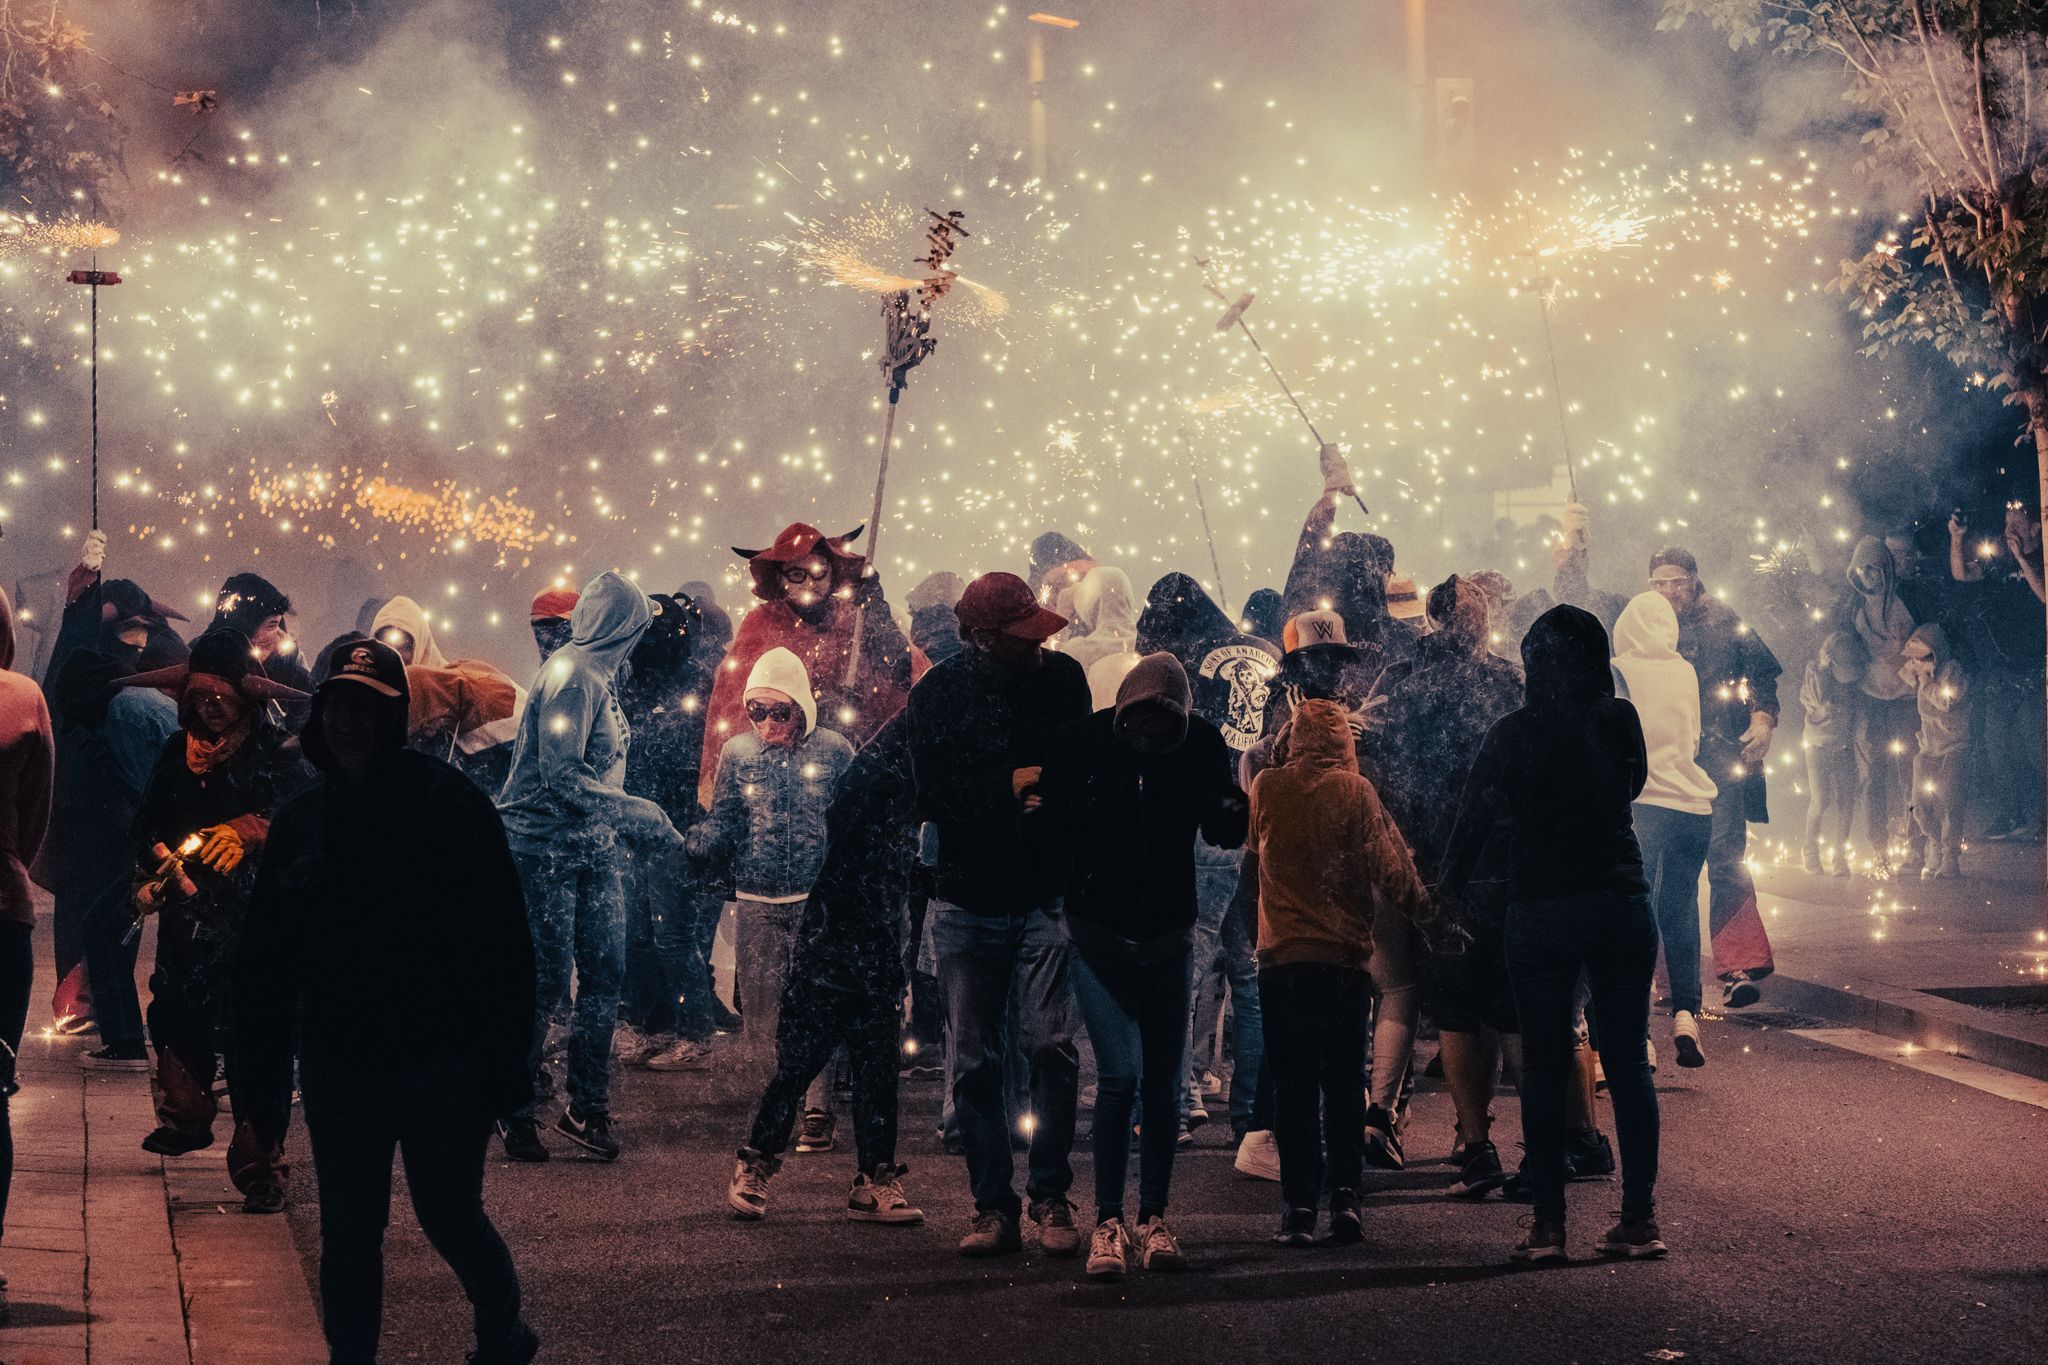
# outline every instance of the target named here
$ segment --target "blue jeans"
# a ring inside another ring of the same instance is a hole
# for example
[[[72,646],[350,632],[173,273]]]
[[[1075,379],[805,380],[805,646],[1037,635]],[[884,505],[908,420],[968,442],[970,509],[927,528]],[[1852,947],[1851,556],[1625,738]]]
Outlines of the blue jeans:
[[[1523,1039],[1522,1113],[1528,1172],[1536,1217],[1561,1223],[1565,1215],[1565,1150],[1568,1077],[1575,1071],[1574,1003],[1582,972],[1589,984],[1592,1006],[1599,1023],[1598,1048],[1611,1099],[1622,1168],[1622,1217],[1629,1222],[1653,1216],[1660,1119],[1646,1050],[1650,991],[1658,940],[1647,895],[1596,894],[1557,900],[1512,903],[1506,921],[1505,953]]]
[[[1098,1220],[1122,1216],[1130,1145],[1127,1139],[1133,1104],[1142,1091],[1139,1200],[1141,1218],[1165,1213],[1178,1137],[1192,966],[1192,959],[1185,946],[1158,961],[1141,962],[1127,950],[1070,943],[1074,996],[1094,1049],[1098,1073],[1092,1130]]]
[[[1019,1215],[1020,1202],[1014,1190],[1010,1136],[1013,1120],[1005,1101],[1002,1056],[1005,1018],[1014,988],[1023,991],[1022,1040],[1030,1068],[1032,1123],[1026,1193],[1033,1204],[1066,1196],[1073,1182],[1070,1155],[1075,1129],[1079,1069],[1068,945],[1059,918],[1051,906],[1020,913],[977,914],[935,899],[930,909],[934,945],[947,1006],[954,1061],[952,1091],[977,1211]]]
[[[652,927],[654,948],[664,982],[674,1002],[674,1028],[679,1037],[703,1044],[715,1035],[714,986],[708,951],[723,909],[723,898],[718,892],[702,890],[686,880],[665,889],[655,907]]]
[[[1187,1091],[1181,1106],[1182,1122],[1199,1097],[1200,1064],[1222,1003],[1222,985],[1229,987],[1230,1040],[1233,1062],[1229,1099],[1232,1129],[1239,1134],[1253,1126],[1252,1113],[1264,1063],[1263,1020],[1254,946],[1246,916],[1229,914],[1242,856],[1239,850],[1220,850],[1196,844],[1198,915],[1194,949]]]
[[[1713,825],[1713,816],[1692,814],[1639,803],[1633,809],[1635,828],[1650,886],[1657,928],[1662,941],[1673,1010],[1698,1014],[1702,1006],[1701,949],[1698,895],[1699,874],[1705,864]]]
[[[515,847],[514,856],[526,898],[535,954],[537,1011],[529,1059],[538,1074],[547,1030],[559,1002],[566,996],[572,964],[576,983],[567,1069],[569,1105],[580,1115],[608,1112],[612,1039],[624,977],[625,893],[618,866],[563,863],[548,855]],[[532,1119],[536,1107],[530,1104],[521,1113]]]

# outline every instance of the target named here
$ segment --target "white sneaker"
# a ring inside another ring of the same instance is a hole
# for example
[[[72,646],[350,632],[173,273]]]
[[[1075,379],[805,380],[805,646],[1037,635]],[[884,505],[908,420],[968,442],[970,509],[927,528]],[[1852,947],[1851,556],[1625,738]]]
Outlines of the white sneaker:
[[[1249,1177],[1277,1183],[1282,1178],[1277,1141],[1272,1130],[1254,1130],[1246,1133],[1238,1146],[1234,1162],[1235,1170]]]
[[[764,1218],[767,1203],[768,1183],[779,1167],[779,1160],[742,1148],[728,1191],[728,1204],[737,1218],[752,1221]]]
[[[904,1167],[882,1166],[871,1176],[863,1175],[856,1177],[848,1202],[848,1217],[851,1221],[906,1225],[923,1223],[923,1212],[909,1203],[899,1182]]]
[[[1092,1236],[1086,1264],[1086,1274],[1093,1279],[1119,1279],[1128,1273],[1130,1242],[1128,1231],[1121,1219],[1112,1219],[1099,1223]]]
[[[1695,1068],[1704,1066],[1706,1061],[1700,1039],[1700,1031],[1696,1016],[1691,1011],[1679,1011],[1674,1014],[1673,1033],[1678,1065],[1683,1068]]]
[[[1187,1262],[1176,1239],[1160,1217],[1154,1217],[1141,1224],[1136,1239],[1140,1250],[1143,1267],[1148,1271],[1177,1272],[1187,1269]]]
[[[695,1071],[708,1069],[712,1063],[712,1050],[705,1045],[685,1039],[679,1039],[670,1045],[641,1057],[640,1065],[653,1071]]]

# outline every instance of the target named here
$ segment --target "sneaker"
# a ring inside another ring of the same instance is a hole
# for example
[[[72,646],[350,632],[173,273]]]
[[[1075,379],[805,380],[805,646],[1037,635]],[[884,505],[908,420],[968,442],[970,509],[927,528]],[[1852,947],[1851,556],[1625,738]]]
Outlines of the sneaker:
[[[1276,1138],[1271,1130],[1251,1130],[1246,1133],[1238,1145],[1233,1168],[1247,1177],[1277,1183],[1280,1179],[1280,1164]]]
[[[1291,1208],[1283,1214],[1279,1230],[1269,1241],[1277,1246],[1302,1248],[1313,1246],[1315,1238],[1316,1211],[1311,1208]]]
[[[89,1068],[128,1071],[144,1071],[149,1068],[147,1049],[140,1043],[130,1044],[111,1044],[82,1053],[80,1057],[81,1065]]]
[[[686,1039],[679,1039],[668,1047],[656,1050],[641,1058],[640,1065],[649,1070],[665,1072],[698,1071],[708,1069],[712,1063],[712,1050],[703,1044]]]
[[[1225,1081],[1214,1073],[1206,1071],[1202,1075],[1199,1087],[1201,1094],[1206,1098],[1220,1097],[1225,1091]]]
[[[632,1024],[621,1022],[614,1027],[612,1042],[612,1055],[622,1065],[636,1065],[653,1053],[662,1049],[662,1045]]]
[[[1383,1106],[1370,1105],[1365,1118],[1363,1157],[1367,1167],[1385,1170],[1399,1170],[1403,1168],[1404,1158],[1393,1115]]]
[[[1838,850],[1835,855],[1830,875],[1840,878],[1850,877],[1853,873],[1850,857],[1846,851]]]
[[[1204,1104],[1198,1100],[1190,1106],[1183,1126],[1187,1130],[1198,1128],[1208,1122],[1211,1116]]]
[[[1017,1253],[1023,1247],[1016,1217],[997,1211],[983,1211],[975,1215],[968,1231],[958,1245],[959,1255],[970,1258],[987,1258]]]
[[[503,1341],[488,1347],[482,1344],[465,1356],[466,1365],[528,1365],[537,1357],[541,1339],[532,1327],[522,1321],[516,1324],[510,1335]]]
[[[1194,1126],[1193,1122],[1181,1126],[1176,1139],[1177,1148],[1189,1148],[1195,1144]]]
[[[1606,1233],[1596,1248],[1601,1256],[1632,1259],[1647,1259],[1665,1256],[1668,1251],[1654,1218],[1646,1218],[1635,1222],[1619,1221]]]
[[[1086,1264],[1086,1274],[1090,1279],[1115,1280],[1123,1278],[1129,1271],[1130,1236],[1121,1218],[1110,1218],[1099,1223],[1092,1234]]]
[[[1549,1262],[1562,1262],[1568,1259],[1566,1248],[1566,1230],[1563,1221],[1553,1222],[1539,1218],[1530,1219],[1527,1231],[1522,1239],[1509,1253],[1510,1261],[1527,1264]]]
[[[835,1147],[836,1117],[829,1111],[818,1109],[807,1109],[803,1114],[795,1147],[798,1154],[812,1154],[830,1151]]]
[[[282,1213],[285,1206],[285,1191],[279,1183],[268,1181],[260,1181],[252,1184],[245,1194],[242,1210],[244,1214],[265,1215]]]
[[[909,1203],[899,1180],[908,1167],[884,1164],[871,1175],[857,1176],[849,1196],[847,1217],[852,1221],[902,1225],[922,1224],[924,1217],[922,1211]]]
[[[1187,1261],[1176,1238],[1164,1222],[1163,1218],[1156,1216],[1141,1222],[1136,1238],[1143,1268],[1149,1271],[1172,1273],[1184,1271],[1187,1267]]]
[[[1580,1133],[1567,1134],[1566,1145],[1568,1179],[1576,1181],[1600,1179],[1613,1175],[1617,1169],[1612,1145],[1607,1136],[1596,1129],[1590,1129]]]
[[[534,1163],[547,1162],[550,1154],[540,1139],[537,1124],[532,1118],[513,1117],[499,1120],[496,1126],[508,1159],[518,1162]]]
[[[1825,871],[1818,849],[1810,847],[1802,851],[1801,865],[1802,871],[1808,875],[1818,876],[1823,875]]]
[[[180,1156],[212,1146],[215,1139],[210,1131],[203,1134],[188,1134],[167,1126],[160,1126],[142,1139],[141,1145],[144,1150],[162,1156]]]
[[[1744,1008],[1755,1004],[1761,997],[1760,989],[1746,972],[1738,971],[1726,979],[1723,986],[1723,1004],[1729,1008]]]
[[[759,1220],[765,1216],[769,1180],[779,1171],[780,1159],[743,1147],[738,1154],[734,1173],[728,1187],[728,1204],[735,1218],[748,1221]]]
[[[615,1126],[608,1113],[599,1111],[583,1117],[572,1107],[564,1110],[554,1129],[599,1159],[607,1162],[617,1159],[622,1149],[616,1133]]]
[[[1355,1191],[1340,1190],[1331,1194],[1329,1224],[1324,1244],[1332,1246],[1356,1246],[1363,1241],[1362,1223],[1358,1197]]]
[[[1065,1197],[1056,1196],[1032,1205],[1030,1216],[1040,1227],[1041,1250],[1047,1257],[1066,1258],[1076,1256],[1081,1251],[1082,1239],[1074,1218],[1072,1206]]]
[[[1706,1061],[1700,1038],[1700,1032],[1697,1018],[1692,1012],[1680,1010],[1674,1014],[1673,1035],[1678,1064],[1682,1068],[1696,1068],[1704,1066]]]
[[[1495,1145],[1488,1139],[1475,1142],[1460,1143],[1452,1152],[1452,1159],[1459,1167],[1459,1173],[1450,1190],[1451,1196],[1470,1199],[1483,1198],[1488,1192],[1505,1184],[1509,1178],[1502,1165]]]

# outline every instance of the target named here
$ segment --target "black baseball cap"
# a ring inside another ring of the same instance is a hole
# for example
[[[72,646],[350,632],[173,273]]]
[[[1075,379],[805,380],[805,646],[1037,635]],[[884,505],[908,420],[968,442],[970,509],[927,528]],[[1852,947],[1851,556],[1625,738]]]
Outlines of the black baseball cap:
[[[332,655],[328,677],[319,689],[322,693],[343,681],[364,685],[386,698],[410,699],[404,664],[394,649],[378,640],[364,639],[338,646]]]

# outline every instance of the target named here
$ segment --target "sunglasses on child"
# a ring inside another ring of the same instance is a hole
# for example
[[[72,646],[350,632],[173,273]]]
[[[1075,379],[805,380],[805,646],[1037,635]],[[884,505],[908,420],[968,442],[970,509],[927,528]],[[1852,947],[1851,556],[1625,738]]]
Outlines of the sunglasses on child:
[[[794,719],[799,710],[794,703],[766,703],[750,701],[745,704],[745,712],[749,720],[755,724],[770,721],[777,723],[786,723]]]

